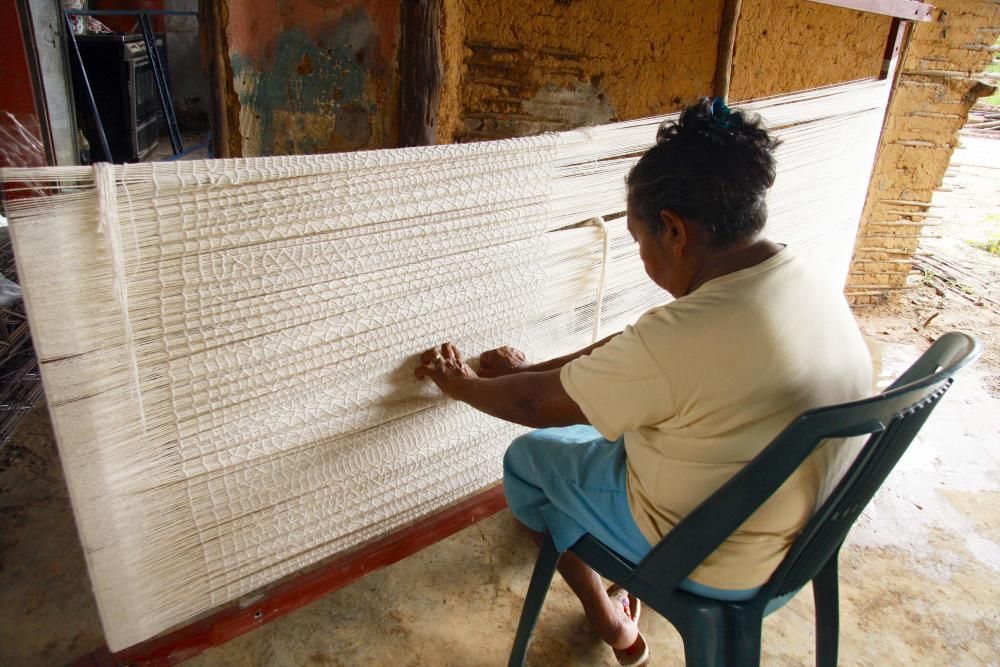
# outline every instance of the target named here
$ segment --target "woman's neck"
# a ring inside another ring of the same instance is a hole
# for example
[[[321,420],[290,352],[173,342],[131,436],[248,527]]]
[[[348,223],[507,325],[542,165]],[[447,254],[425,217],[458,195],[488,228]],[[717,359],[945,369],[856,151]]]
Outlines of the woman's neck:
[[[700,261],[696,265],[693,276],[686,294],[691,293],[710,280],[754,266],[772,257],[782,250],[783,246],[767,239],[757,238],[745,243],[721,250],[706,250]]]

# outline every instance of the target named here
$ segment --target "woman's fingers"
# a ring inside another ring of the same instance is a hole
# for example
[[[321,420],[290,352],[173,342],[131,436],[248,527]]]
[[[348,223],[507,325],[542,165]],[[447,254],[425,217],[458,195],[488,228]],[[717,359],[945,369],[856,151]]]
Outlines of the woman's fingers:
[[[430,379],[445,393],[449,395],[449,387],[455,381],[461,378],[476,378],[476,372],[463,362],[461,354],[457,348],[450,343],[445,343],[440,346],[424,351],[420,357],[420,364],[414,371],[415,377],[419,380]]]
[[[509,346],[502,347],[487,351],[481,354],[479,358],[480,364],[480,374],[489,377],[494,377],[511,373],[526,365],[526,356],[519,350]]]
[[[458,349],[451,342],[447,342],[442,345],[442,354],[445,359],[454,360],[460,363],[462,362],[462,356]]]
[[[490,368],[495,365],[499,358],[497,350],[490,350],[481,354],[479,358],[481,368],[482,367]]]
[[[421,354],[420,360],[422,364],[428,364],[432,363],[436,356],[440,356],[440,353],[436,347],[427,350]]]

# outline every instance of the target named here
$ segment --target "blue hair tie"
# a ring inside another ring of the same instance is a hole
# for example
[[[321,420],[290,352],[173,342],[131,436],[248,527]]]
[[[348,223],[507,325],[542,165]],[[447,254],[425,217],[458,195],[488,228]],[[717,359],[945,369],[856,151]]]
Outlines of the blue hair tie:
[[[715,97],[712,102],[711,111],[713,119],[718,126],[723,129],[731,129],[733,124],[732,111],[724,102],[721,97]]]

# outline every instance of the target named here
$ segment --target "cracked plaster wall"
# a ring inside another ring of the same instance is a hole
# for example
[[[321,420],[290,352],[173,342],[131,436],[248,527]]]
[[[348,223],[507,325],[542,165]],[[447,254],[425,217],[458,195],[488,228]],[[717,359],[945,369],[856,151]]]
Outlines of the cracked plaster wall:
[[[224,0],[228,10],[225,31],[233,80],[229,106],[238,106],[239,155],[247,156],[322,153],[394,146],[397,138],[399,3],[385,0]]]

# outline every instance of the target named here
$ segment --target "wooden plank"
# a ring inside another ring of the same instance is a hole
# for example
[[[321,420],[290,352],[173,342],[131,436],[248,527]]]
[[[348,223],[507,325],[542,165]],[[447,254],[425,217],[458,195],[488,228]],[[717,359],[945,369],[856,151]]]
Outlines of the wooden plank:
[[[932,14],[935,8],[933,5],[915,0],[810,0],[811,2],[884,15],[906,20],[928,22],[932,20]]]
[[[219,0],[198,0],[198,16],[201,59],[208,75],[210,103],[209,113],[211,132],[211,156],[215,158],[242,157],[242,138],[239,125],[239,100],[233,86],[234,81],[229,57],[226,24],[229,6]]]
[[[437,113],[440,100],[443,70],[440,40],[440,0],[405,0],[402,4],[402,43],[400,51],[400,99],[399,142],[400,147],[436,144]]]
[[[502,486],[497,485],[384,538],[298,575],[263,593],[259,599],[248,605],[235,604],[199,621],[113,654],[104,646],[75,660],[71,665],[75,667],[101,667],[120,665],[158,667],[177,664],[313,602],[372,572],[397,562],[489,516],[506,507]]]
[[[726,0],[723,10],[716,69],[714,79],[714,91],[716,96],[728,102],[732,68],[732,64],[738,23],[741,10],[741,0]]]
[[[883,62],[879,78],[882,79],[888,78],[890,74],[897,78],[901,68],[899,65],[906,32],[906,23],[897,18],[893,18],[890,25],[889,35],[887,41],[883,57]],[[895,83],[893,87],[895,90]]]

